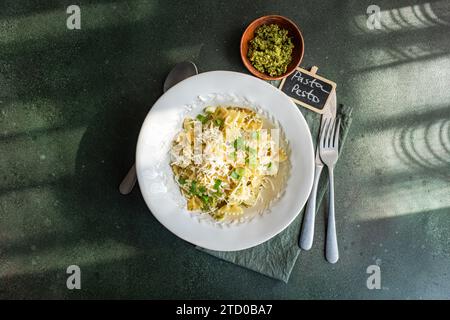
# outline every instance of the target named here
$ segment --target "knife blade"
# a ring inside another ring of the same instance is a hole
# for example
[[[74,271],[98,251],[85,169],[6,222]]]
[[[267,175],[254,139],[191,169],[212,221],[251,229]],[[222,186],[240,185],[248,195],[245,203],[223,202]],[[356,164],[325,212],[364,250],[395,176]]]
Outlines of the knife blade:
[[[320,157],[318,144],[316,146],[315,167],[314,180],[312,189],[308,199],[303,221],[300,239],[299,240],[299,245],[302,249],[307,250],[311,249],[313,241],[316,209],[316,199],[319,180],[324,165]],[[329,100],[324,108],[324,111],[321,118],[321,123],[319,129],[319,135],[317,141],[319,141],[324,125],[327,120],[333,120],[336,116],[336,106],[337,102],[335,89],[330,94]]]

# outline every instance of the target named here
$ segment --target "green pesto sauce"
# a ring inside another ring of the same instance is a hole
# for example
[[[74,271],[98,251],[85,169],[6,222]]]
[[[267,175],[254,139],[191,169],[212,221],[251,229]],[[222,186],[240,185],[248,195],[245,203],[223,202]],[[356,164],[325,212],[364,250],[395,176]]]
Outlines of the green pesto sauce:
[[[290,37],[288,37],[288,31],[275,24],[263,25],[256,29],[254,38],[249,43],[248,57],[253,66],[259,71],[270,76],[279,76],[287,72],[287,67],[292,59],[292,53],[294,46]]]

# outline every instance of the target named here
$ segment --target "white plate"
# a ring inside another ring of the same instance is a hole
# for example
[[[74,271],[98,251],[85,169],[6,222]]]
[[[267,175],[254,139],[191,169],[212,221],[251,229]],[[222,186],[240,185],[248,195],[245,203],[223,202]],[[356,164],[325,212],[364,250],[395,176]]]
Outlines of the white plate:
[[[240,73],[224,71],[214,71],[200,74],[184,80],[166,92],[154,105],[147,116],[142,126],[137,145],[136,160],[137,175],[143,197],[154,216],[167,228],[176,235],[189,242],[207,249],[222,251],[233,251],[249,248],[268,240],[286,228],[297,216],[305,204],[313,184],[314,154],[310,131],[304,118],[293,102],[283,93],[271,85],[254,77]],[[195,115],[201,112],[203,107],[212,99],[223,104],[239,104],[245,102],[250,107],[259,108],[273,117],[280,125],[289,143],[290,151],[290,175],[286,182],[286,189],[282,196],[270,206],[270,212],[244,223],[223,226],[206,219],[201,219],[187,211],[185,202],[174,180],[170,166],[169,151],[173,137],[180,131],[183,118],[187,115]]]

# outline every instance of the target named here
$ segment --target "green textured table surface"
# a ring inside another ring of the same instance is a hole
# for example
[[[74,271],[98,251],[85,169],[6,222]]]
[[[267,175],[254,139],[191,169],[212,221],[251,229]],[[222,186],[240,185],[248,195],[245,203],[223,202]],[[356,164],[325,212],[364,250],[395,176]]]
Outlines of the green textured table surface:
[[[3,0],[0,7],[0,298],[305,298],[450,298],[450,5],[448,1],[376,1],[381,10],[382,30],[370,30],[366,24],[366,9],[373,1],[203,1],[112,1],[106,0],[76,1],[81,9],[81,30],[67,30],[66,9],[73,1],[24,1]],[[292,18],[302,30],[305,40],[305,56],[301,66],[318,65],[319,73],[338,83],[338,102],[353,106],[353,124],[336,172],[336,209],[341,258],[337,265],[329,265],[324,258],[324,210],[318,215],[315,243],[311,251],[301,253],[287,285],[209,256],[174,236],[155,220],[146,207],[137,187],[129,197],[119,195],[117,186],[133,161],[136,139],[142,122],[151,105],[161,93],[163,79],[175,63],[187,59],[197,62],[200,72],[219,69],[246,72],[240,60],[239,45],[241,33],[250,21],[265,14],[281,14]],[[66,267],[73,264],[79,265],[82,273],[82,290],[66,289]],[[366,267],[375,264],[381,267],[381,290],[368,290]]]

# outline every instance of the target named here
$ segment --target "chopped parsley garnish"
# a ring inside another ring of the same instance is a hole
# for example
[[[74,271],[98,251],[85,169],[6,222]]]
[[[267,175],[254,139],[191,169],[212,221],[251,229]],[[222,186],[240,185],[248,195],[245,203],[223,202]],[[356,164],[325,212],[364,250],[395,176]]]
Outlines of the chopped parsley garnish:
[[[178,181],[181,185],[184,185],[186,183],[186,179],[182,177],[180,177]]]
[[[199,114],[198,116],[197,114],[197,119],[203,124],[204,124],[208,121],[209,117],[210,116],[205,116],[201,114]]]
[[[253,131],[251,135],[251,138],[254,139],[255,139],[259,140],[260,138],[260,132],[258,131]]]
[[[194,195],[198,194],[197,193],[197,181],[192,181],[190,189],[190,193]]]
[[[215,182],[215,183],[213,187],[215,190],[219,190],[219,188],[222,182],[220,179],[216,179]]]
[[[245,168],[236,168],[231,174],[231,176],[232,178],[237,180],[241,179],[245,172]]]
[[[244,149],[244,140],[240,137],[238,137],[234,142],[234,147],[236,150],[240,150]]]
[[[255,156],[257,152],[258,151],[254,148],[248,147],[247,149],[248,153],[252,156]]]
[[[205,205],[209,204],[210,198],[209,196],[205,195],[204,195],[200,197],[202,201]]]
[[[205,113],[214,113],[215,109],[215,107],[209,106],[207,106],[204,110]]]

